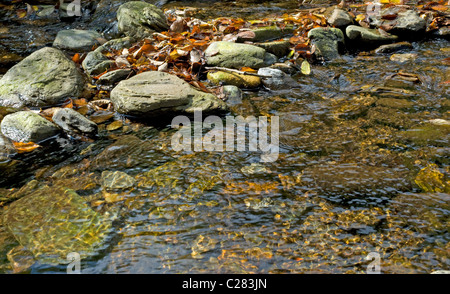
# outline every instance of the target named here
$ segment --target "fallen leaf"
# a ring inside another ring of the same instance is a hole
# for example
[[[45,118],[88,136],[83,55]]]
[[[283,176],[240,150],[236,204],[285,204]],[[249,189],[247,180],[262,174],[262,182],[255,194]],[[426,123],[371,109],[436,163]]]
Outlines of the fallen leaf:
[[[41,146],[33,142],[25,142],[27,143],[22,142],[18,142],[12,141],[12,142],[18,153],[25,153],[30,152],[36,149],[37,148],[41,147]]]
[[[108,111],[97,111],[89,117],[90,120],[97,124],[99,124],[107,121],[113,117],[114,116],[114,112]]]
[[[243,67],[239,69],[241,70],[240,71],[246,72],[255,73],[258,71],[254,69],[249,67]]]
[[[72,57],[72,61],[76,63],[80,63],[81,59],[80,55],[81,54],[77,53]]]
[[[309,62],[306,60],[304,60],[301,65],[301,70],[302,74],[307,75],[309,75],[311,72],[311,70]]]
[[[444,5],[436,5],[434,6],[433,6],[430,8],[436,11],[446,11],[450,8]]]

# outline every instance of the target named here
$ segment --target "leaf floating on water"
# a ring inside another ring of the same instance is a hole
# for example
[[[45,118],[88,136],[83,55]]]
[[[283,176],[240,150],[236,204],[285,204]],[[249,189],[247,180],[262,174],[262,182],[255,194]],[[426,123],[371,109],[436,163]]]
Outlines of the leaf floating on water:
[[[311,72],[311,70],[309,62],[306,60],[304,60],[301,65],[301,70],[302,74],[307,75],[309,75]]]
[[[114,113],[110,111],[97,111],[88,118],[95,123],[99,124],[107,121],[113,117],[114,115]]]
[[[18,153],[27,153],[32,151],[40,147],[42,147],[41,146],[33,142],[25,142],[27,143],[22,142],[18,142],[12,141],[14,146],[16,149]]]

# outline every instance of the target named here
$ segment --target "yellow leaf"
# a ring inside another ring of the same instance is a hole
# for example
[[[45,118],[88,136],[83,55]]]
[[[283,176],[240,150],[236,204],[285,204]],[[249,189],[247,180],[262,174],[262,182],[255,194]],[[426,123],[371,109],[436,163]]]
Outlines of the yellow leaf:
[[[312,72],[311,71],[310,65],[307,60],[304,60],[301,65],[301,70],[302,74],[307,75],[308,75]]]
[[[357,15],[355,20],[358,22],[364,20],[366,18],[365,14],[359,14]]]

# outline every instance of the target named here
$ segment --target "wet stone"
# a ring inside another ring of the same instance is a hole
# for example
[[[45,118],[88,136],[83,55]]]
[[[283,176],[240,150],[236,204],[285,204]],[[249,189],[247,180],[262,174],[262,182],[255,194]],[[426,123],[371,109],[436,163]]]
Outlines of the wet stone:
[[[429,123],[425,123],[412,128],[402,132],[398,135],[400,140],[414,143],[415,145],[422,146],[447,146],[450,139],[450,125],[436,125]]]
[[[10,139],[17,142],[32,142],[37,143],[54,136],[59,133],[58,127],[38,114],[30,111],[21,111],[5,116],[1,123],[1,130],[3,134]]]
[[[411,49],[413,48],[411,43],[407,42],[400,42],[396,43],[383,45],[379,47],[375,50],[375,53],[390,53],[403,50]]]
[[[54,113],[52,118],[53,122],[59,126],[64,130],[70,133],[81,134],[93,137],[97,135],[97,124],[96,124],[85,117],[81,114],[74,110],[70,108],[60,108],[62,109],[57,109]]]
[[[101,41],[103,37],[98,33],[94,31],[73,29],[67,30],[59,31],[53,43],[53,47],[79,52],[86,52],[92,50],[94,46],[99,46]]]
[[[78,252],[82,259],[92,255],[103,245],[111,226],[110,222],[94,211],[72,190],[56,186],[50,187],[46,186],[12,203],[3,216],[4,223],[17,240],[42,263],[59,264],[67,263],[67,255],[72,252]]]
[[[344,36],[341,30],[336,28],[314,28],[308,32],[308,38],[310,38],[312,43],[316,46],[316,50],[315,55],[320,58],[327,60],[331,60],[337,58],[339,55],[339,49],[343,44],[344,40]]]

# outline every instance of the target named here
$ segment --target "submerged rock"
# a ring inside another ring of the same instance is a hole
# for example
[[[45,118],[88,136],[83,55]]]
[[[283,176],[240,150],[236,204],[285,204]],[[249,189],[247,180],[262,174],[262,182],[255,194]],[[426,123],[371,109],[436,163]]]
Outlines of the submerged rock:
[[[295,88],[300,86],[291,76],[278,69],[268,68],[262,68],[258,70],[258,74],[265,76],[270,76],[270,78],[262,78],[263,85],[272,90],[279,90]]]
[[[162,10],[151,4],[139,1],[130,1],[120,6],[117,12],[118,26],[118,31],[133,38],[140,39],[148,37],[151,37],[154,32],[164,31],[169,29],[166,18]]]
[[[211,43],[204,53],[206,58],[206,62],[208,65],[215,66],[239,69],[243,67],[248,67],[256,69],[263,67],[269,66],[277,61],[276,56],[270,53],[268,53],[262,48],[253,45],[220,41]]]
[[[81,114],[74,110],[69,108],[60,108],[62,109],[57,109],[54,113],[52,118],[53,122],[59,126],[64,130],[68,132],[77,134],[81,134],[93,137],[93,136],[97,135],[97,124],[96,124],[85,117]]]
[[[429,122],[423,124],[399,133],[399,139],[404,141],[411,142],[419,146],[441,146],[443,147],[448,146],[448,142],[450,141],[450,125],[435,125]]]
[[[412,44],[408,42],[404,41],[406,42],[401,42],[390,44],[383,45],[379,47],[375,50],[375,53],[391,53],[397,51],[408,49],[412,49]]]
[[[408,177],[409,171],[405,168],[400,167],[393,168],[345,164],[340,164],[336,165],[332,164],[326,164],[310,167],[304,170],[301,180],[305,185],[314,189],[321,195],[327,196],[331,199],[339,202],[345,199],[352,199],[363,203],[385,201],[388,197],[393,196],[401,192],[409,191],[411,188],[411,183]]]
[[[120,113],[129,115],[150,117],[163,114],[180,112],[193,113],[196,108],[204,112],[222,111],[226,109],[226,104],[212,94],[203,92],[195,89],[186,82],[174,75],[163,72],[149,71],[137,75],[127,80],[121,81],[111,92],[111,100],[116,110]]]
[[[178,197],[192,199],[201,195],[204,191],[212,189],[215,185],[219,183],[221,176],[215,164],[205,165],[202,161],[196,160],[193,155],[186,155],[176,160],[168,162],[158,167],[141,174],[136,177],[138,187],[153,188],[157,194],[164,198],[174,198]],[[218,157],[214,157],[217,161]]]
[[[389,206],[390,213],[386,220],[392,228],[403,228],[407,227],[416,232],[424,234],[442,234],[448,230],[448,212],[450,209],[450,195],[446,193],[423,193],[419,194],[413,193],[406,193],[399,195],[392,200]]]
[[[14,66],[4,75],[0,81],[0,106],[11,106],[15,107],[30,106],[38,107],[49,106],[64,102],[68,98],[73,97],[77,97],[82,93],[84,82],[82,76],[78,71],[75,64],[64,55],[60,50],[54,48],[46,47],[33,53]]]
[[[229,85],[225,85],[227,86],[223,86],[223,93],[225,96],[227,105],[231,106],[241,104],[242,102],[242,92],[237,86]]]
[[[401,63],[404,63],[409,61],[413,61],[417,58],[417,54],[409,53],[405,53],[403,54],[395,54],[391,55],[390,60]]]
[[[158,160],[154,159],[162,157],[162,154],[155,151],[154,145],[148,141],[144,141],[133,135],[125,135],[120,137],[116,141],[107,147],[92,159],[90,166],[91,170],[119,169],[140,166],[146,167],[158,164]]]
[[[57,186],[46,186],[12,203],[5,212],[3,216],[4,223],[20,244],[33,253],[34,257],[42,263],[59,264],[67,263],[67,255],[72,252],[79,252],[81,259],[93,255],[103,244],[111,227],[111,223],[93,210],[85,203],[83,199],[72,190]]]
[[[33,142],[37,143],[47,139],[56,135],[59,133],[59,128],[54,124],[36,113],[29,111],[21,111],[5,116],[1,123],[1,130],[3,134],[10,139],[17,142]]]
[[[112,189],[125,189],[133,187],[135,185],[135,181],[134,178],[123,172],[119,171],[103,171],[102,174],[102,186],[103,188]]]
[[[310,38],[312,43],[316,47],[315,56],[327,60],[331,60],[339,57],[339,49],[343,44],[344,40],[344,36],[341,30],[336,28],[314,28],[308,32],[308,38]]]
[[[432,193],[436,192],[441,193],[450,193],[450,181],[448,173],[441,172],[436,164],[431,164],[426,167],[420,170],[415,179],[415,183],[425,192]]]
[[[53,47],[61,49],[65,49],[78,52],[84,52],[91,51],[94,46],[99,46],[103,37],[98,33],[94,31],[84,30],[73,29],[69,30],[65,30],[59,31],[53,43]]]

